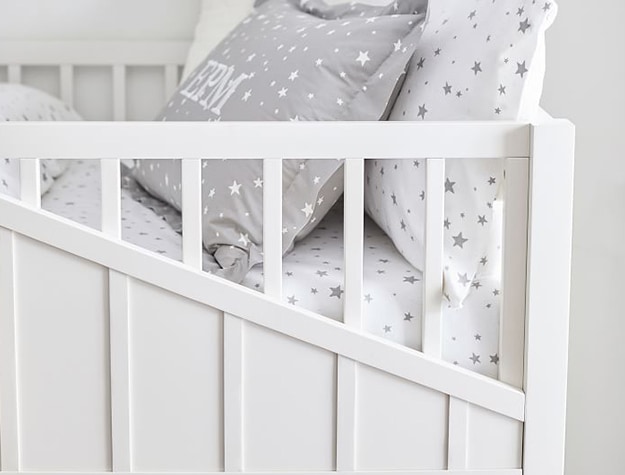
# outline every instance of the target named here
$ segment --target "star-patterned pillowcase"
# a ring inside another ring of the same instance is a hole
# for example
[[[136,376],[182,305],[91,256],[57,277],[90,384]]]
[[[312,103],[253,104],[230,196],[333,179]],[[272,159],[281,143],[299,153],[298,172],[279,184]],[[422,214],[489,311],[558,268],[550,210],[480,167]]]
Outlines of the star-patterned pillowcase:
[[[257,2],[256,8],[205,60],[180,87],[163,111],[160,120],[284,120],[380,120],[387,115],[421,34],[427,6],[426,0],[407,0],[396,5],[376,6],[349,4],[331,6],[320,0],[268,0]],[[252,266],[262,262],[262,160],[212,160],[203,162],[204,245],[221,267],[216,274],[239,282]],[[286,253],[296,240],[307,235],[341,196],[343,189],[342,160],[285,160],[283,171],[283,248]],[[181,205],[180,165],[174,161],[142,161],[133,174],[150,193],[179,209]]]
[[[530,120],[538,109],[544,72],[544,34],[556,16],[557,6],[553,0],[530,1],[526,0],[503,1],[479,0],[439,0],[431,3],[428,22],[401,92],[391,114],[390,120]],[[501,230],[496,199],[504,179],[502,160],[448,160],[446,164],[445,237],[445,293],[454,307],[460,306],[472,289],[479,288],[479,277],[499,271]],[[425,162],[388,161],[383,163],[368,162],[365,198],[367,212],[388,234],[402,253],[413,265],[422,270],[424,265],[425,190]]]
[[[66,104],[42,91],[18,84],[0,84],[0,121],[72,121],[83,120],[76,112]],[[18,160],[4,158],[0,160],[0,193],[16,198],[20,197],[20,164]],[[61,175],[67,168],[67,162],[62,160],[41,160],[41,190],[42,194],[48,191],[52,185],[55,178]]]

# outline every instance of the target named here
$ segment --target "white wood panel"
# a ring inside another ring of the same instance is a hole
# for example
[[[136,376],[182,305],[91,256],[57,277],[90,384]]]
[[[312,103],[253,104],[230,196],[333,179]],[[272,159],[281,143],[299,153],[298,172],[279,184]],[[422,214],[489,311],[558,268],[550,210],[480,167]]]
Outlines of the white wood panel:
[[[94,159],[99,158],[134,158],[167,159],[173,157],[231,158],[242,159],[273,157],[335,159],[339,157],[366,157],[374,159],[444,157],[450,159],[524,157],[529,156],[529,125],[494,121],[490,122],[208,122],[179,122],[95,123],[91,122],[65,123],[10,122],[0,124],[0,139],[5,157],[33,157]]]
[[[68,64],[64,64],[60,66],[60,96],[63,101],[71,107],[74,102],[74,70],[72,65]]]
[[[179,71],[177,65],[170,64],[170,65],[165,66],[165,96],[164,100],[169,101],[170,97],[175,91],[178,85],[179,81]]]
[[[127,105],[126,88],[127,84],[126,67],[124,64],[117,64],[113,66],[113,117],[115,121],[122,121],[126,120],[127,112]],[[105,157],[109,159],[114,157]]]
[[[184,65],[190,44],[186,41],[49,41],[2,41],[0,49],[0,64],[17,65],[33,65],[37,66],[67,64],[78,66],[109,65],[160,66],[168,64]]]
[[[574,126],[568,121],[556,120],[546,124],[533,127],[533,148],[530,176],[531,185],[527,308],[525,368],[526,414],[524,453],[523,465],[526,475],[539,475],[543,473],[563,474],[564,462],[570,292],[574,156],[575,136]]]
[[[104,159],[100,161],[101,171],[101,231],[116,239],[121,239],[121,186],[120,159]]]
[[[521,468],[521,463],[523,436],[523,424],[519,422],[476,406],[469,405],[469,416],[471,423],[468,428],[467,437],[468,456],[467,461],[468,465],[463,468],[469,469],[516,469]]]
[[[279,300],[282,298],[282,258],[283,254],[282,221],[283,206],[282,199],[282,159],[265,159],[263,163],[263,243],[264,261],[263,265],[264,277],[264,290],[265,294]]]
[[[361,365],[358,372],[357,439],[357,470],[376,470],[445,469],[447,465],[447,416],[448,396],[378,371],[366,366]]]
[[[428,159],[426,166],[426,183],[427,191],[425,241],[426,252],[425,259],[423,311],[422,326],[422,351],[429,355],[440,358],[442,353],[442,319],[443,291],[443,269],[445,194],[444,184],[445,180],[445,159]]]
[[[336,358],[333,354],[257,326],[247,324],[245,332],[244,399],[244,424],[245,470],[250,471],[262,471],[273,470],[290,472],[312,470],[333,470],[335,466],[335,434]]]
[[[194,472],[223,470],[223,457],[222,314],[218,311],[137,281],[131,280],[130,291],[130,336],[132,463],[135,471],[157,471]]]
[[[448,461],[447,468],[454,470],[466,469],[468,461],[468,451],[469,405],[467,402],[451,397],[449,398],[448,445]],[[483,426],[478,430],[484,430]]]
[[[107,272],[102,267],[20,236],[15,243],[15,262],[17,279],[16,300],[19,321],[17,346],[18,354],[19,413],[20,437],[20,469],[27,470],[107,471],[111,469],[111,449],[108,322],[107,307]]]
[[[338,364],[337,369],[338,373],[337,388],[337,424],[336,437],[337,441],[336,454],[336,467],[337,471],[344,472],[354,471],[356,469],[357,419],[357,381],[358,363],[346,357],[338,356]]]
[[[507,159],[505,167],[504,232],[503,253],[503,297],[500,320],[499,367],[499,380],[518,387],[523,387],[524,366],[527,272],[528,199],[529,193],[529,161],[525,159]]]
[[[194,158],[187,158],[182,160],[181,167],[182,189],[182,210],[183,238],[183,262],[187,265],[200,270],[202,269],[203,250],[202,239],[202,163],[200,159]]]
[[[129,356],[129,282],[127,277],[115,271],[109,270],[109,328],[110,340],[111,416],[112,448],[112,463],[113,471],[131,471],[130,416],[130,379]]]
[[[197,302],[213,307],[300,340],[452,396],[490,409],[516,419],[523,421],[525,396],[519,389],[444,362],[399,345],[355,331],[340,323],[305,310],[274,301],[260,293],[198,271],[123,242],[113,240],[96,231],[82,227],[51,214],[38,212],[11,199],[0,199],[0,225],[108,267],[130,276],[150,283]]]
[[[243,393],[244,377],[243,372],[244,350],[244,323],[241,319],[228,314],[224,314],[224,408],[224,470],[228,472],[240,472],[244,470],[243,403]]]
[[[15,297],[16,287],[16,279],[14,265],[14,236],[12,232],[4,228],[0,228],[0,471],[17,471],[19,467],[19,448],[18,405],[16,337],[17,318]]]
[[[8,62],[8,82],[17,84],[21,83],[22,79],[22,69],[20,64],[12,64],[8,60],[4,63],[7,64]]]
[[[40,168],[40,160],[36,158],[32,158],[30,159],[24,159],[20,160],[20,196],[21,200],[37,208],[41,206],[41,191]]]

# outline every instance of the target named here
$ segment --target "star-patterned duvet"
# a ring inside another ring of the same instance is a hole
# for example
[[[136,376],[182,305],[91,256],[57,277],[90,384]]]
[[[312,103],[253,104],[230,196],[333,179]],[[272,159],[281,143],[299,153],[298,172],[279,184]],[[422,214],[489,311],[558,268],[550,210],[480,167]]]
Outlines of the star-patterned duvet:
[[[416,349],[420,349],[422,300],[422,275],[404,259],[381,229],[367,217],[365,225],[364,298],[363,327],[367,332]],[[302,307],[328,317],[341,320],[344,295],[342,208],[340,202],[310,235],[296,245],[283,261],[283,295],[288,304]],[[492,377],[497,377],[499,318],[501,291],[498,279],[488,278],[481,280],[460,309],[445,308],[443,312],[443,357],[447,361]],[[74,161],[43,198],[42,207],[49,211],[93,228],[100,228],[100,174],[98,161]],[[137,195],[124,188],[122,192],[122,233],[124,240],[175,260],[182,260],[181,236],[174,230],[176,223],[170,224],[135,199]],[[257,266],[251,270],[244,280],[242,285],[262,291],[262,269]]]

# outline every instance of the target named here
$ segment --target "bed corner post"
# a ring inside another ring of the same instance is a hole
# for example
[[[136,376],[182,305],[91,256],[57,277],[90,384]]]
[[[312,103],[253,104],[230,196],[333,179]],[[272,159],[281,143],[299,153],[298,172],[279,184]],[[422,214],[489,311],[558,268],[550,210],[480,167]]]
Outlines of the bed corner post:
[[[570,294],[575,127],[569,121],[551,119],[546,122],[532,125],[530,175],[531,185],[526,334],[524,387],[526,395],[523,471],[524,475],[563,475],[564,469],[566,407]]]

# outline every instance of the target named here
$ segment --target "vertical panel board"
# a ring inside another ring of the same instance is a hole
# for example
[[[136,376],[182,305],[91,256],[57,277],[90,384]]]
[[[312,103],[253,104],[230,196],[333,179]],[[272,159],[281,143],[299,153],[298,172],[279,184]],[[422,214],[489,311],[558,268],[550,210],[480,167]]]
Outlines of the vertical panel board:
[[[218,311],[137,281],[131,281],[130,293],[131,428],[132,461],[134,471],[210,472],[223,470],[222,371],[222,314]]]
[[[116,121],[122,121],[126,120],[127,114],[127,102],[126,88],[127,84],[126,69],[125,65],[115,65],[113,68],[113,119]]]
[[[224,393],[224,468],[226,472],[240,472],[244,470],[243,425],[243,377],[244,331],[245,327],[242,319],[224,313],[224,371],[223,375]]]
[[[108,315],[108,273],[105,269],[66,253],[20,236],[16,241],[15,263],[18,282],[16,297],[19,321],[18,342],[18,382],[20,390],[20,405],[19,409],[21,469],[29,471],[106,471],[111,469],[111,452]]]
[[[361,365],[358,372],[357,451],[357,469],[366,471],[379,470],[436,470],[445,469],[447,465],[447,408],[449,398],[445,395],[368,367]]]
[[[467,434],[468,460],[468,469],[517,469],[521,468],[523,425],[520,421],[514,420],[480,407],[469,404],[469,417],[471,421]]]
[[[114,471],[128,472],[132,470],[131,459],[130,434],[130,404],[129,369],[129,277],[109,269],[109,311],[111,378],[111,419],[112,441],[112,465]]]
[[[245,328],[244,405],[244,425],[245,471],[322,471],[335,470],[335,438],[336,356],[331,353],[248,323]]]
[[[527,247],[529,175],[529,161],[525,159],[506,159],[506,189],[504,213],[503,274],[503,299],[500,322],[500,347],[499,379],[504,382],[520,388],[523,384],[525,338]]]
[[[126,86],[127,108],[126,120],[133,121],[149,121],[154,119],[162,109],[164,102],[163,98],[165,94],[165,80],[162,67],[156,66],[143,66],[139,67],[127,67],[127,82]]]
[[[74,101],[74,70],[72,65],[61,65],[59,70],[60,86],[60,96],[63,101],[71,107]]]
[[[20,159],[20,197],[22,201],[32,206],[37,207],[41,207],[41,191],[40,168],[40,160],[35,158]]]
[[[467,468],[468,458],[468,438],[469,416],[469,403],[450,396],[449,401],[449,423],[448,446],[448,470],[463,470]]]
[[[17,321],[16,317],[15,294],[16,281],[14,271],[14,234],[6,229],[0,228],[0,471],[17,471],[19,467],[19,447],[17,386],[16,331]]]

